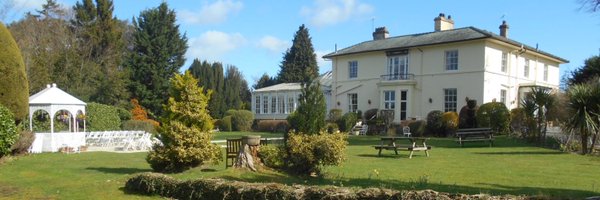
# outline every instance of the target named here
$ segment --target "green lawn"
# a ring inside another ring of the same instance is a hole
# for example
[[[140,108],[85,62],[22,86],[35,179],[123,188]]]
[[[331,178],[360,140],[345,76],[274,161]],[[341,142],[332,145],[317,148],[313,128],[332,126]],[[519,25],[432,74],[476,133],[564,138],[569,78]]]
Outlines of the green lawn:
[[[433,139],[428,143],[434,146],[428,158],[422,152],[418,152],[410,160],[406,151],[397,156],[391,151],[384,151],[382,157],[377,157],[377,151],[370,146],[378,143],[378,137],[370,136],[359,136],[349,138],[348,159],[342,166],[327,167],[323,178],[305,178],[291,177],[281,173],[264,170],[258,173],[248,172],[224,167],[224,163],[195,169],[173,176],[182,179],[190,179],[214,177],[255,182],[274,182],[357,187],[382,187],[396,189],[431,189],[447,192],[503,194],[519,194],[542,195],[563,198],[569,197],[578,199],[591,196],[600,196],[600,158],[559,152],[559,151],[536,147],[504,137],[498,137],[494,147],[490,148],[483,144],[468,144],[462,149],[450,139]],[[96,152],[88,152],[79,154],[71,154],[47,153],[28,156],[0,165],[0,199],[104,199],[108,197],[112,199],[160,199],[156,197],[137,196],[125,194],[122,190],[124,183],[132,173],[151,171],[144,159],[146,153],[134,153],[128,154]],[[216,133],[229,137],[240,133]]]

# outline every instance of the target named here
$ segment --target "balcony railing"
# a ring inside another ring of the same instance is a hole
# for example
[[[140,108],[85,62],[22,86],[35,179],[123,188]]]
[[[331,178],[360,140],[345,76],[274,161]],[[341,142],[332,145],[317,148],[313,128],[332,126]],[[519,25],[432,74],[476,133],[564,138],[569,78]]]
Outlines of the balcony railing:
[[[414,80],[414,74],[388,74],[386,75],[381,75],[381,81],[391,81],[408,80]]]

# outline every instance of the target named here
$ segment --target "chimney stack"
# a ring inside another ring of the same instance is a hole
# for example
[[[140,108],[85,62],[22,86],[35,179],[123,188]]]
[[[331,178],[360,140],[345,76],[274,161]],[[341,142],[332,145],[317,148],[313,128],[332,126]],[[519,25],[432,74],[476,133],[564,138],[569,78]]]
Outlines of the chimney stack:
[[[439,31],[451,30],[454,29],[454,22],[449,14],[447,19],[444,13],[440,13],[438,17],[434,18],[435,26],[434,24],[434,29],[436,32]]]
[[[500,31],[500,36],[507,38],[508,38],[508,32],[509,26],[504,19],[502,23],[499,27]]]
[[[386,28],[387,27],[378,27],[372,35],[373,35],[373,40],[380,40],[388,38],[389,34],[389,33]]]

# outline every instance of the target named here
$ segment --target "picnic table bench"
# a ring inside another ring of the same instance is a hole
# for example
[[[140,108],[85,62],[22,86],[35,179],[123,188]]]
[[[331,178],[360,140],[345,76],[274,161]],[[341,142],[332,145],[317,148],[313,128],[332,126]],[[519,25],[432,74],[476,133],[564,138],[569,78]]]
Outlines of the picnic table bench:
[[[458,129],[456,133],[457,139],[455,141],[459,143],[461,147],[463,147],[465,142],[489,142],[489,144],[490,148],[493,144],[494,139],[493,135],[493,131],[489,128],[469,128],[465,129]]]
[[[381,155],[382,150],[394,150],[395,154],[398,155],[398,150],[410,151],[409,158],[412,158],[414,151],[425,151],[427,157],[429,157],[428,150],[431,150],[431,146],[427,146],[426,142],[430,138],[416,137],[402,137],[386,136],[381,138],[381,145],[372,145],[378,152],[378,156],[382,156]],[[408,145],[404,144],[399,145],[396,141],[408,141],[409,143]]]

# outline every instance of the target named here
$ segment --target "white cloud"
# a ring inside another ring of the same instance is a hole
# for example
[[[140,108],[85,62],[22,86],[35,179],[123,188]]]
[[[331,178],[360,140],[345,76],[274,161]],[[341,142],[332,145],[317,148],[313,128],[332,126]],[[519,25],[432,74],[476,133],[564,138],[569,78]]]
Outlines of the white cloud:
[[[329,53],[331,53],[331,51],[315,50],[316,57],[317,63],[321,72],[328,71],[332,70],[331,69],[331,61],[328,61],[321,57]]]
[[[198,58],[202,60],[206,60],[215,61],[220,60],[224,54],[228,53],[237,49],[244,45],[246,41],[245,37],[239,33],[227,33],[216,31],[207,31],[198,37],[190,38],[188,52],[186,56],[189,59],[193,59]]]
[[[292,45],[290,43],[289,41],[282,40],[273,36],[268,35],[263,37],[259,40],[258,45],[261,49],[262,48],[266,49],[273,53],[279,53],[283,52]]]
[[[322,26],[331,25],[346,21],[353,17],[363,16],[364,15],[369,14],[374,10],[373,6],[365,3],[361,3],[356,0],[316,0],[312,7],[302,7],[301,11],[301,15],[309,18],[311,24],[318,26]]]
[[[216,24],[224,22],[230,14],[234,14],[238,12],[242,9],[243,5],[242,1],[223,0],[219,0],[210,4],[204,5],[198,10],[193,11],[189,10],[181,10],[178,14],[185,23],[196,24]]]

